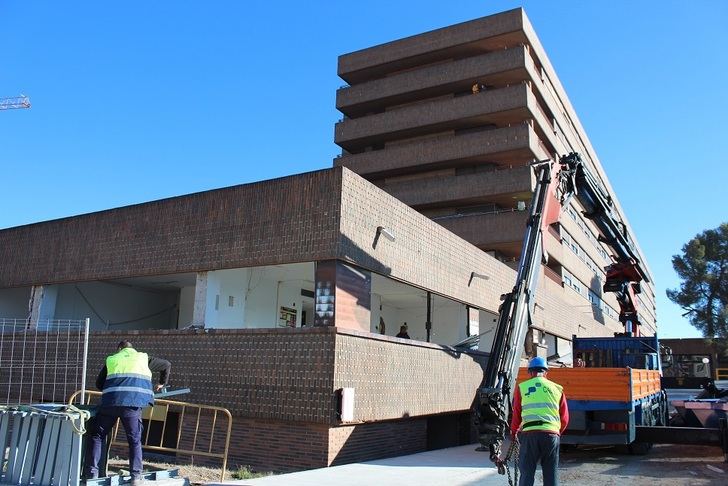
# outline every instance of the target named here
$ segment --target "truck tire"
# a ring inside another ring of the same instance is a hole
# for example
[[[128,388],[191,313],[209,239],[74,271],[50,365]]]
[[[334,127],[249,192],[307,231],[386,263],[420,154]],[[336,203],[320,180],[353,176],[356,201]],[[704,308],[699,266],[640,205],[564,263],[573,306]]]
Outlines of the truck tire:
[[[628,445],[628,450],[630,454],[635,455],[646,455],[652,447],[652,443],[638,442],[636,441]]]

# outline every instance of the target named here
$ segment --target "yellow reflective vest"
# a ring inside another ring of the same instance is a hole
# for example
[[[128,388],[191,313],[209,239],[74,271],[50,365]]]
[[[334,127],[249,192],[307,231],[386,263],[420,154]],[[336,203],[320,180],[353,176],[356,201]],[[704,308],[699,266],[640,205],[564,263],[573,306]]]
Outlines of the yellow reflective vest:
[[[559,409],[563,390],[561,386],[543,377],[536,376],[519,384],[521,399],[521,430],[525,432],[532,431],[544,431],[560,433],[561,423]]]
[[[125,348],[106,358],[107,375],[102,391],[102,406],[146,407],[154,404],[152,380],[152,373],[149,368],[148,363],[149,359],[147,354],[138,352],[132,348]]]

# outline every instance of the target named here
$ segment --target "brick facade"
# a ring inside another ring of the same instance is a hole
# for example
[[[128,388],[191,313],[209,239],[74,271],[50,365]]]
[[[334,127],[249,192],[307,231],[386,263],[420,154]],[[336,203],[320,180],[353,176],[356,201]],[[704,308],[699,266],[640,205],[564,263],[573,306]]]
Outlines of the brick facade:
[[[599,160],[561,84],[523,9],[519,8],[340,55],[337,74],[348,84],[337,90],[337,108],[344,116],[335,126],[335,141],[343,150],[334,160],[334,166],[346,166],[469,242],[507,262],[519,258],[533,185],[530,164],[536,161],[555,160],[571,152],[579,152],[590,171],[612,198],[618,216],[630,235],[634,235]],[[563,245],[575,252],[552,252],[548,270],[574,285],[556,293],[572,305],[611,309],[592,320],[605,327],[603,334],[624,330],[616,317],[619,306],[613,296],[602,294],[609,249],[601,248],[594,223],[583,217],[577,197],[568,204],[580,227],[577,233],[590,232],[595,236],[579,248],[565,239]],[[656,333],[654,282],[643,281],[640,311],[643,334]],[[546,331],[567,339],[582,328],[547,320]],[[595,250],[596,245],[602,255],[591,261],[584,260],[583,252]],[[645,258],[638,247],[635,251],[649,275]],[[566,228],[572,223],[566,214],[561,219]],[[581,299],[573,299],[572,289],[579,289]]]
[[[0,288],[21,286],[203,271],[334,258],[338,234],[341,171],[326,170],[251,184],[241,185],[62,219],[0,230]]]
[[[441,346],[329,327],[308,329],[265,329],[212,331],[208,332],[168,331],[92,332],[90,341],[88,380],[93,383],[104,358],[123,339],[129,339],[138,349],[172,361],[171,385],[175,388],[189,387],[193,392],[177,399],[197,403],[222,406],[230,409],[234,417],[230,451],[230,466],[250,465],[259,470],[289,471],[424,451],[427,446],[427,416],[469,410],[483,376],[484,356],[458,353]],[[343,424],[337,418],[336,389],[352,386],[355,390],[355,423]],[[200,446],[205,447],[209,431],[202,428],[199,434]],[[184,437],[190,438],[191,423],[187,422]],[[197,463],[215,464],[198,457]],[[215,433],[219,438],[222,431],[219,423]]]

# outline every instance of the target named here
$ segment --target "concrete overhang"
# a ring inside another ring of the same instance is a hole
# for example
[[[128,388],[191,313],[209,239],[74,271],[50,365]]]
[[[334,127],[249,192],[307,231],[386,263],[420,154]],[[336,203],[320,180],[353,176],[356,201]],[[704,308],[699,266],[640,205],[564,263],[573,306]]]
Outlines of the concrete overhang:
[[[512,168],[479,173],[426,178],[389,183],[382,187],[387,192],[406,204],[419,210],[436,207],[443,207],[461,205],[470,205],[491,202],[513,206],[517,200],[530,200],[534,180],[533,169],[529,166],[521,166]]]
[[[498,213],[472,214],[436,218],[434,221],[460,237],[483,249],[493,249],[501,245],[515,244],[519,245],[522,242],[529,212],[525,211],[507,211]]]
[[[338,75],[347,82],[354,83],[383,76],[419,65],[441,61],[447,59],[466,57],[479,53],[502,49],[526,40],[523,30],[524,22],[524,11],[520,8],[424,33],[346,54],[339,57],[338,66]]]
[[[335,143],[351,153],[372,144],[447,131],[488,125],[507,126],[533,117],[532,112],[535,108],[529,105],[529,90],[527,84],[523,83],[474,95],[470,95],[433,101],[356,119],[348,119],[335,125]]]
[[[437,96],[459,92],[469,92],[475,80],[484,84],[498,87],[516,83],[527,78],[526,66],[528,55],[524,46],[516,46],[510,48],[432,66],[428,66],[339,89],[336,96],[336,108],[349,117],[355,118],[368,112],[381,110],[386,107]]]
[[[549,158],[549,152],[538,136],[533,127],[526,123],[522,123],[516,126],[461,134],[454,136],[446,136],[420,141],[416,143],[398,145],[375,151],[344,155],[334,160],[334,166],[344,166],[369,179],[373,179],[405,173],[414,168],[420,170],[475,165],[485,163],[496,163],[501,166],[522,165],[532,160],[543,160]]]

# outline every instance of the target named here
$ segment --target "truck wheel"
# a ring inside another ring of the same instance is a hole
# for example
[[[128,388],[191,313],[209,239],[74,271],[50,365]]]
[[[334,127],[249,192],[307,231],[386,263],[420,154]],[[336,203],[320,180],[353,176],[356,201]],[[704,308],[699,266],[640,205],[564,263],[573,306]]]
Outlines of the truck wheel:
[[[628,450],[630,454],[635,455],[646,455],[651,448],[653,444],[642,442],[634,442],[628,446]]]

